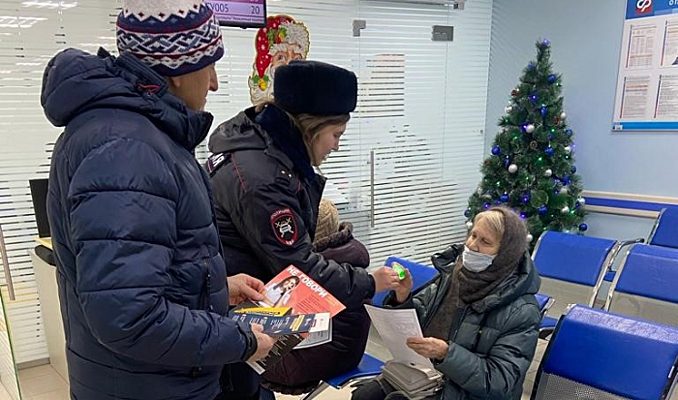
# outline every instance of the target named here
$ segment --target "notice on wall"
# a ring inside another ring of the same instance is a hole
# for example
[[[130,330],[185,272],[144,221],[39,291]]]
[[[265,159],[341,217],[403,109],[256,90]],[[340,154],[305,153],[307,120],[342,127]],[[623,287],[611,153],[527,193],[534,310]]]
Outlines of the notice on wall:
[[[678,130],[678,0],[627,0],[627,11],[624,26],[612,129],[616,131],[628,130],[643,131],[668,130]]]

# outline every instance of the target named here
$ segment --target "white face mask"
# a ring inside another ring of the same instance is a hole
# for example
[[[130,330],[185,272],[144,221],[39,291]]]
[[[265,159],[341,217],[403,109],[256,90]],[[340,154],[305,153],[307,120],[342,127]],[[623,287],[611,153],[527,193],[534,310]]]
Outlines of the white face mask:
[[[494,255],[489,255],[471,250],[466,246],[464,246],[464,251],[462,255],[463,265],[464,268],[472,272],[481,272],[485,270],[490,266],[493,261],[495,257]]]

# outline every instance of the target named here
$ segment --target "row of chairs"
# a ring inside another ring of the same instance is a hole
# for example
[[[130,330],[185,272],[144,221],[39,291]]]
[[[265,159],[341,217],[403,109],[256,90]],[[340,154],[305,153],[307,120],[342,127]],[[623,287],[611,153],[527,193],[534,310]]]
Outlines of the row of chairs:
[[[533,259],[542,279],[541,292],[553,298],[555,302],[542,322],[542,329],[547,332],[552,331],[559,317],[570,304],[581,304],[594,307],[604,278],[615,258],[625,246],[630,246],[613,277],[602,307],[606,310],[643,318],[671,325],[678,325],[678,249],[640,243],[624,242],[557,232],[547,231],[540,237],[533,253]]]
[[[675,399],[678,368],[678,328],[621,315],[580,305],[573,305],[560,318],[539,365],[530,400],[590,399],[619,400],[627,399],[642,400]],[[307,399],[313,398],[330,386],[340,388],[353,380],[378,375],[383,362],[365,353],[359,366],[353,371],[323,383],[316,391],[308,395]]]
[[[675,384],[678,359],[678,335],[675,327],[678,323],[678,290],[674,289],[678,280],[678,207],[662,209],[645,246],[642,239],[620,241],[547,231],[540,237],[533,253],[533,259],[542,278],[541,292],[535,296],[542,313],[542,330],[549,334],[556,331],[548,346],[539,368],[532,399],[570,399],[573,393],[591,393],[590,398],[665,399],[671,391],[666,382]],[[310,400],[329,387],[340,388],[357,379],[380,374],[383,362],[368,354],[364,354],[358,368],[324,382],[304,398]],[[424,288],[437,277],[437,271],[433,268],[395,257],[389,257],[385,264],[390,265],[395,261],[409,269],[413,279],[414,293]],[[596,348],[617,355],[619,359],[634,359],[631,363],[646,374],[627,373],[632,377],[653,375],[638,381],[624,378],[614,380],[627,375],[617,373],[616,369],[625,365],[610,363]],[[612,283],[602,310],[592,309],[604,280]],[[664,335],[664,341],[646,343],[632,351],[620,352],[620,347],[628,351],[632,338],[657,341],[656,332],[671,331]],[[636,316],[673,325],[673,327],[658,327],[647,321],[631,320],[628,316]],[[616,272],[613,268],[616,257],[628,246],[630,247]],[[651,357],[654,351],[659,351],[663,344],[670,348],[661,359]],[[385,296],[382,292],[373,298],[373,304],[382,306]],[[665,382],[658,378],[663,370],[672,371]],[[605,321],[601,326],[588,326],[583,321]],[[596,329],[612,336],[615,340],[607,340],[603,335],[595,334]],[[583,371],[582,366],[595,366],[594,371]],[[623,333],[623,327],[634,328],[633,332]],[[563,358],[571,357],[573,362],[563,364]],[[611,309],[625,315],[608,314]],[[584,348],[586,343],[595,348]],[[650,366],[653,359],[658,365]],[[639,357],[648,362],[640,363]],[[608,397],[605,393],[616,394]],[[592,397],[596,393],[603,396]]]

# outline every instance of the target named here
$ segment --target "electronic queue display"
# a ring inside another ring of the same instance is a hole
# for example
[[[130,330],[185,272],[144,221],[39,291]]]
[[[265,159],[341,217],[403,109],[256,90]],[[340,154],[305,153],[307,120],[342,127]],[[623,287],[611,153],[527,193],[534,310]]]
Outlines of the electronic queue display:
[[[221,26],[230,26],[246,28],[251,27],[258,28],[266,26],[266,0],[205,0],[205,3],[214,13]]]

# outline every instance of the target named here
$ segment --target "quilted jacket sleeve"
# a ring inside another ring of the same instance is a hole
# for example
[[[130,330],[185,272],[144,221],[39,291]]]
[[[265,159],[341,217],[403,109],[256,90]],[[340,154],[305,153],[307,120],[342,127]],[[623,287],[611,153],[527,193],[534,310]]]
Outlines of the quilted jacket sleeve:
[[[349,264],[341,264],[325,258],[313,250],[312,242],[302,219],[299,202],[294,194],[290,192],[287,185],[276,182],[239,192],[240,199],[235,200],[231,199],[233,208],[238,211],[232,214],[234,223],[263,263],[271,267],[274,275],[292,263],[325,288],[350,309],[361,307],[364,300],[374,296],[374,280],[364,268],[355,267]],[[293,230],[290,237],[280,234],[280,223]]]
[[[68,196],[72,244],[76,255],[77,274],[76,291],[80,306],[97,340],[112,351],[145,362],[177,366],[217,365],[235,362],[252,353],[254,344],[251,335],[227,317],[205,311],[193,310],[168,300],[164,293],[171,283],[168,271],[173,259],[173,251],[176,241],[176,205],[181,191],[166,162],[146,143],[127,139],[116,139],[90,151],[75,171],[70,184]]]

